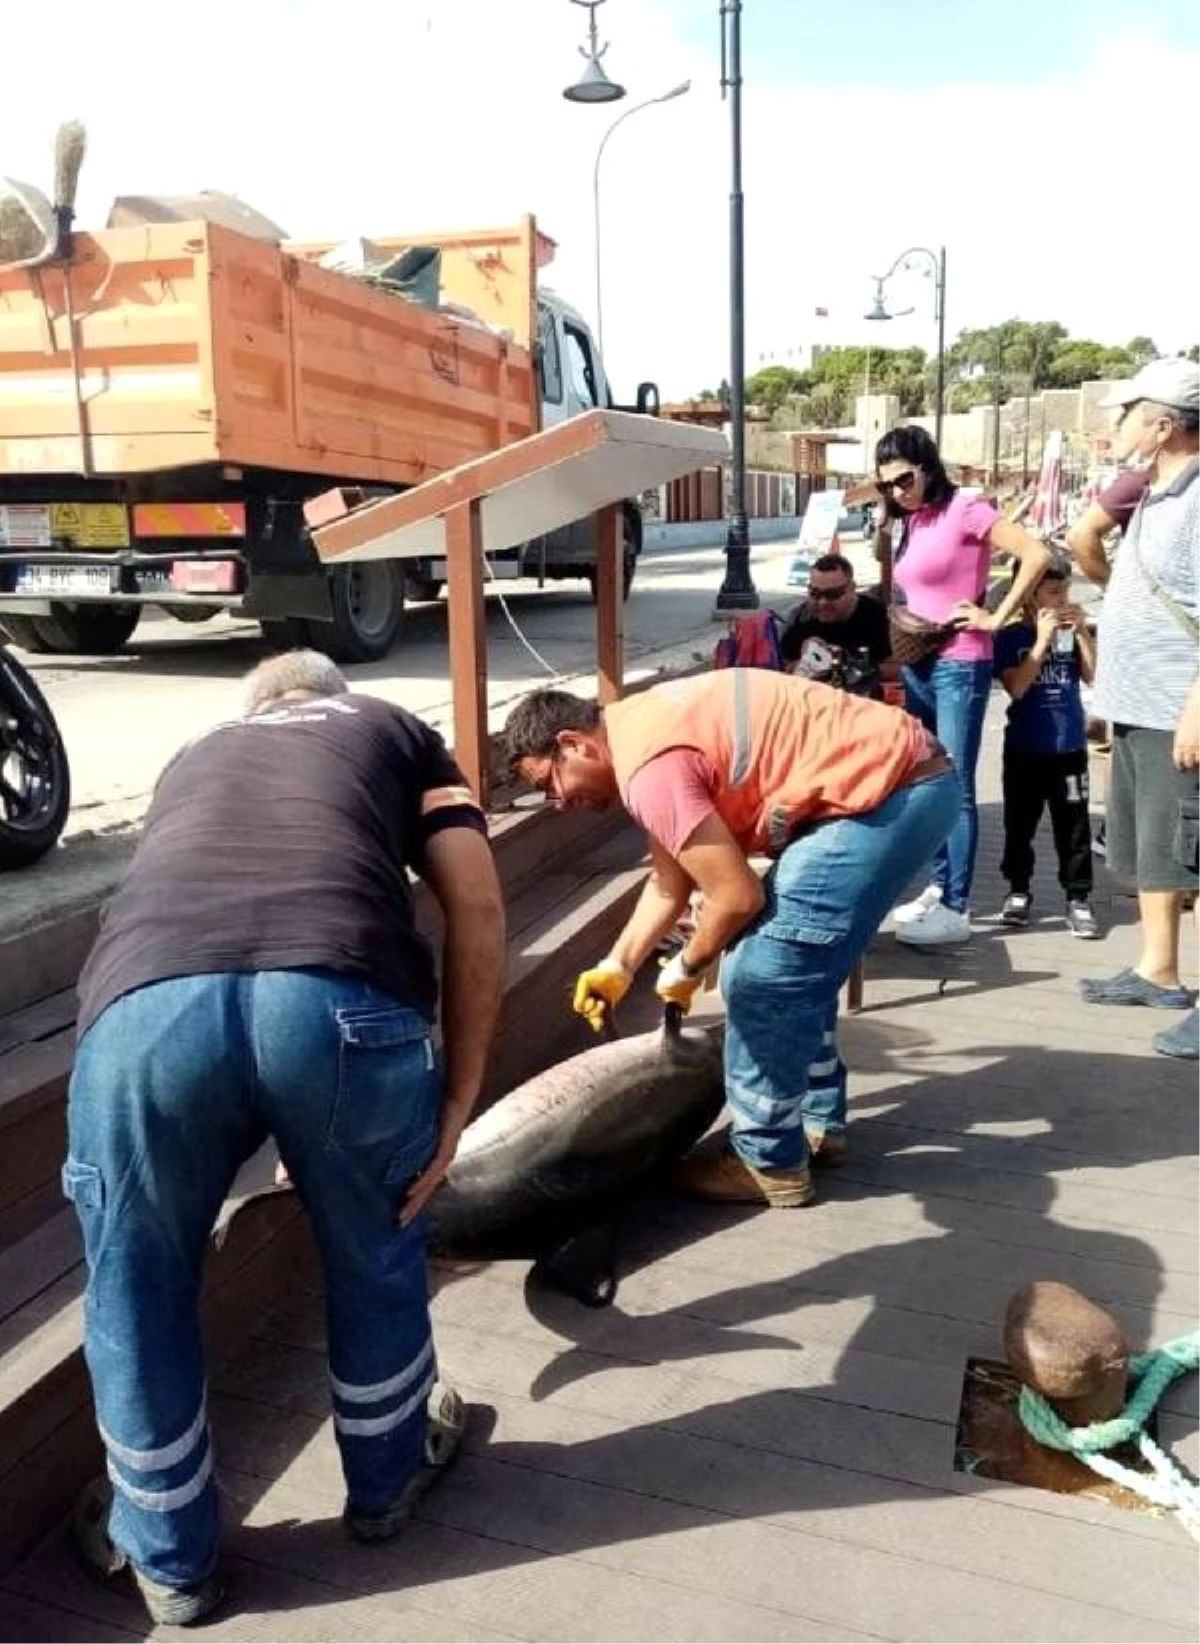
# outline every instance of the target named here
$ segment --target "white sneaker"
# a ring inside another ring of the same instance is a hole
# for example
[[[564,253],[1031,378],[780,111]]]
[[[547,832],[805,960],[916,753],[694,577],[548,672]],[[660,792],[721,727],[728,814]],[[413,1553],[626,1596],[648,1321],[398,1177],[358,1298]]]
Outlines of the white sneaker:
[[[910,945],[921,946],[947,945],[968,940],[972,934],[969,913],[954,911],[940,902],[928,908],[920,918],[901,924],[896,932],[897,940]]]
[[[893,920],[896,925],[906,924],[923,918],[930,909],[940,904],[942,900],[942,892],[939,886],[929,885],[913,900],[897,907],[893,912]]]

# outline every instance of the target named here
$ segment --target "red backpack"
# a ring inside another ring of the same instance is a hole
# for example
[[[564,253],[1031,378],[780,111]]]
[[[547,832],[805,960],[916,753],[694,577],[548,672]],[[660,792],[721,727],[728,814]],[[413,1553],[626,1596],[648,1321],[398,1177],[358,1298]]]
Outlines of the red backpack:
[[[727,632],[716,644],[713,663],[716,668],[753,667],[782,671],[784,666],[780,645],[782,620],[773,610],[764,609],[731,620]]]

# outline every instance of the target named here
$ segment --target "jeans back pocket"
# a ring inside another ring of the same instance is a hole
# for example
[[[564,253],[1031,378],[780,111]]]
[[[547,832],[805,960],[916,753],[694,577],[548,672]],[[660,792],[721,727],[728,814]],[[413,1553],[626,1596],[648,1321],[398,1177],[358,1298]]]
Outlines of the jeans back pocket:
[[[338,1086],[326,1140],[326,1150],[353,1154],[373,1175],[393,1184],[410,1180],[427,1163],[435,1148],[441,1080],[429,1022],[416,1011],[399,1006],[392,1008],[357,1008],[338,1011],[339,1051]]]

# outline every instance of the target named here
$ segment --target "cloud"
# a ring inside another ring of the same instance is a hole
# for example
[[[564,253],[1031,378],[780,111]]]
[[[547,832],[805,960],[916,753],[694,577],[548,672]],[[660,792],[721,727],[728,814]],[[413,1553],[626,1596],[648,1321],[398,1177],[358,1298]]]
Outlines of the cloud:
[[[115,193],[230,189],[303,238],[414,231],[510,220],[530,209],[560,244],[550,283],[590,315],[593,309],[593,168],[598,140],[618,113],[690,76],[689,95],[634,115],[608,142],[601,172],[605,352],[619,393],[655,376],[669,396],[713,385],[728,371],[728,110],[719,97],[716,20],[709,51],[689,42],[676,0],[637,0],[637,52],[615,40],[605,64],[630,93],[615,109],[581,109],[562,100],[561,87],[578,73],[587,14],[559,0],[409,0],[387,9],[367,0],[211,0],[186,33],[169,38],[162,6],[133,0],[105,10],[86,0],[58,0],[54,75],[9,71],[0,137],[0,169],[32,181],[47,181],[53,123],[78,113],[90,127],[79,220],[101,222]],[[883,329],[862,321],[871,283],[908,244],[947,245],[949,332],[1011,316],[1062,319],[1074,331],[1117,342],[1142,331],[1173,348],[1196,340],[1195,281],[1178,226],[1189,221],[1191,101],[1200,61],[1132,34],[1024,92],[978,87],[830,90],[817,83],[745,91],[748,365],[762,352],[812,340],[933,344],[931,288],[918,278],[894,292],[917,312]],[[7,62],[37,65],[45,49],[44,18],[23,7],[5,22]],[[601,11],[602,36],[619,30]]]

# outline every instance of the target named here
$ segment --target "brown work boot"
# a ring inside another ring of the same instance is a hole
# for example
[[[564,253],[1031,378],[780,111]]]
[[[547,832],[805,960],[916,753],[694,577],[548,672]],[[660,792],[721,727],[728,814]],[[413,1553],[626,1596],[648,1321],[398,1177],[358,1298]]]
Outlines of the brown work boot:
[[[809,1165],[814,1168],[827,1169],[840,1167],[845,1161],[847,1153],[847,1140],[845,1134],[840,1132],[821,1133],[806,1131],[806,1138],[809,1150]]]
[[[747,1163],[720,1137],[709,1139],[680,1162],[675,1173],[676,1184],[692,1195],[712,1201],[759,1204],[777,1208],[794,1208],[810,1204],[816,1197],[807,1165],[789,1169],[760,1170]]]

